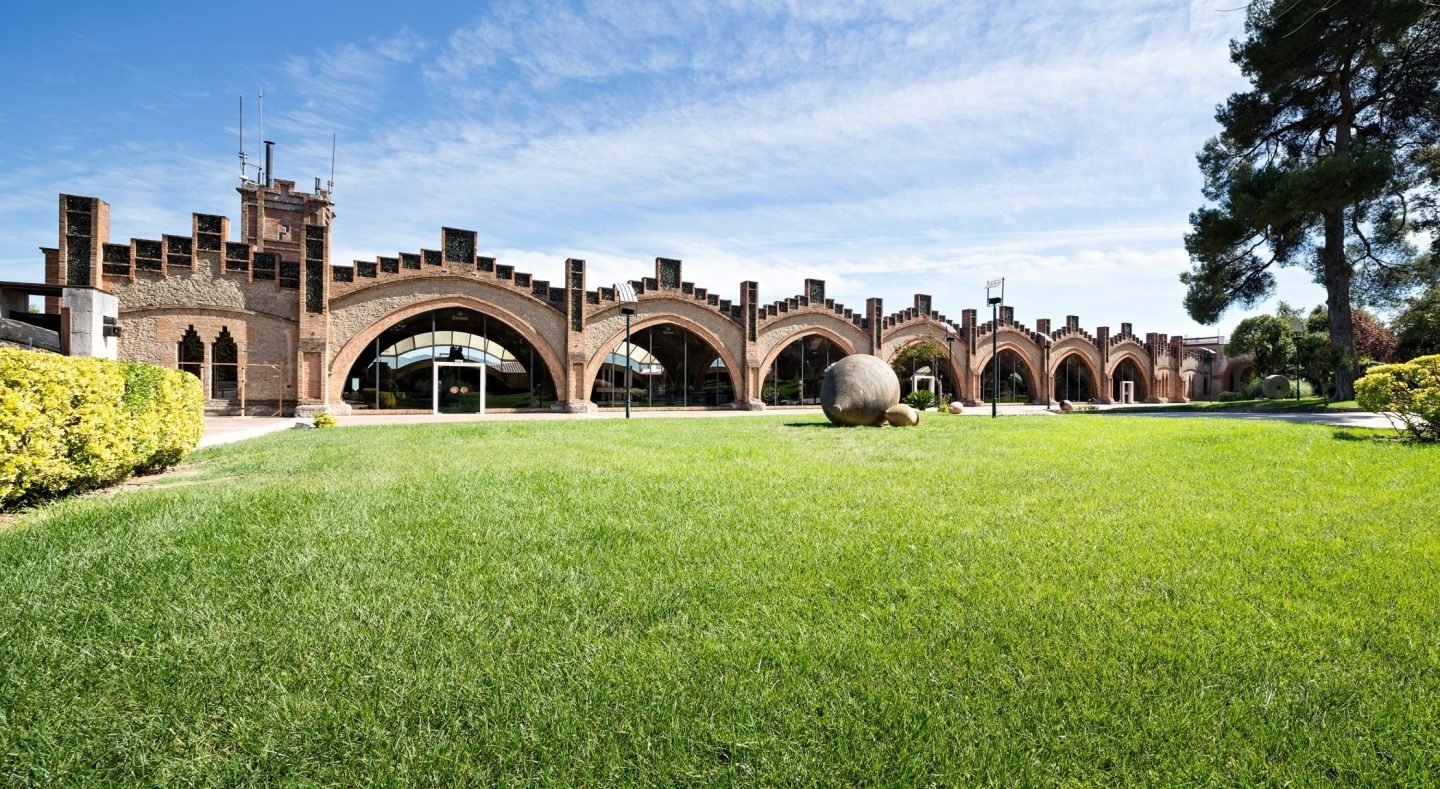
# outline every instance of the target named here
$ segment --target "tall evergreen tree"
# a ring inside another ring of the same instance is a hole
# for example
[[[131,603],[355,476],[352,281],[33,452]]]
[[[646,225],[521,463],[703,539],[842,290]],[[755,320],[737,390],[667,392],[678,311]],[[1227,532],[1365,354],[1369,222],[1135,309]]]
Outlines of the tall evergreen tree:
[[[1274,290],[1273,267],[1303,265],[1326,287],[1330,342],[1352,360],[1352,366],[1336,374],[1336,397],[1348,400],[1353,394],[1352,288],[1405,280],[1403,273],[1416,259],[1408,240],[1423,223],[1440,120],[1440,12],[1423,0],[1258,0],[1249,5],[1245,39],[1231,42],[1231,58],[1253,85],[1216,108],[1223,132],[1207,142],[1198,156],[1209,204],[1190,215],[1192,231],[1184,238],[1193,268],[1180,276],[1188,287],[1184,306],[1196,321],[1213,324],[1231,305],[1252,306]]]

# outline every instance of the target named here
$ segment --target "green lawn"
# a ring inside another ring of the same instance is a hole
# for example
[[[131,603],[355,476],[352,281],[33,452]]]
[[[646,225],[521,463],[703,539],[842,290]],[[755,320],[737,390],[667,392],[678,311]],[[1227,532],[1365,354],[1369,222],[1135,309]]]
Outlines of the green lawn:
[[[533,422],[295,431],[199,453],[178,473],[135,489],[55,504],[0,527],[0,783],[326,783],[787,784],[1166,783],[1426,784],[1440,778],[1440,451],[1324,427],[1247,421],[1053,417],[926,417],[920,429],[832,429],[811,418]]]

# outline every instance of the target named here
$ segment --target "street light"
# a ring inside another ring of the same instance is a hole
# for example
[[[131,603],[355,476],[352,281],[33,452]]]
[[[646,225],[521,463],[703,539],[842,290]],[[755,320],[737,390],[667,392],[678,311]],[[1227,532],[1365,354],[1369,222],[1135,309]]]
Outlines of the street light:
[[[1300,399],[1300,341],[1303,336],[1305,329],[1304,321],[1297,317],[1290,317],[1288,321],[1295,343],[1295,361],[1296,365],[1295,398],[1298,403]]]
[[[992,308],[992,373],[993,381],[992,404],[992,418],[998,417],[998,401],[1000,389],[1000,377],[998,353],[998,307],[1003,303],[1004,289],[1004,277],[990,281],[986,283],[987,302]],[[990,292],[997,287],[1000,292],[1000,297],[991,297]]]
[[[631,418],[633,346],[631,340],[631,321],[637,310],[638,300],[632,286],[628,282],[614,284],[621,310],[626,320],[625,399],[625,419]]]
[[[1053,372],[1050,367],[1050,355],[1052,343],[1052,339],[1047,335],[1041,335],[1044,354],[1045,386],[1045,394],[1046,410],[1048,411],[1053,400]]]

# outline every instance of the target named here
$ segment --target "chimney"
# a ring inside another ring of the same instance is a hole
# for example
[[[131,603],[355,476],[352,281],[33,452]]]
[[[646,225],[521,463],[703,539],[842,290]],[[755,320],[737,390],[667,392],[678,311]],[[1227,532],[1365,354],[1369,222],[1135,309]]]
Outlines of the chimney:
[[[264,140],[265,152],[265,184],[267,188],[271,187],[273,182],[273,153],[274,141]]]

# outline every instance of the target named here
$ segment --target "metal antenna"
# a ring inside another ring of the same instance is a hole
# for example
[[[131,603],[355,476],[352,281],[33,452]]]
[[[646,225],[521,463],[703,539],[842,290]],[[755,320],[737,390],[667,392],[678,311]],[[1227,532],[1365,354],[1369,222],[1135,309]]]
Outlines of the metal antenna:
[[[247,158],[244,146],[244,139],[243,128],[244,124],[243,115],[243,93],[239,98],[239,158],[241,162],[241,175],[242,185],[246,178],[246,170]]]
[[[333,193],[334,178],[336,151],[336,145],[337,135],[332,132],[332,156],[329,180],[327,182],[327,192]]]
[[[259,118],[258,122],[259,138],[260,144],[263,145],[264,136],[263,131],[263,89],[259,93]],[[263,182],[266,173],[259,173],[257,176],[257,182]],[[259,149],[257,149],[257,161],[262,161]]]

